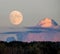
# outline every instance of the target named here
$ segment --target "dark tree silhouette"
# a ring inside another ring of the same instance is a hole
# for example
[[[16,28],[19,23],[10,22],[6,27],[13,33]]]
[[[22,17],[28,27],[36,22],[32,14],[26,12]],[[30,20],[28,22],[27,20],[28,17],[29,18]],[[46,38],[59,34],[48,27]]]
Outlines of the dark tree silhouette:
[[[28,43],[28,42],[15,41],[9,42],[0,41],[0,54],[60,54],[60,42],[48,42],[50,41],[46,42],[45,41],[43,42],[38,42],[40,41],[36,42],[36,41]]]

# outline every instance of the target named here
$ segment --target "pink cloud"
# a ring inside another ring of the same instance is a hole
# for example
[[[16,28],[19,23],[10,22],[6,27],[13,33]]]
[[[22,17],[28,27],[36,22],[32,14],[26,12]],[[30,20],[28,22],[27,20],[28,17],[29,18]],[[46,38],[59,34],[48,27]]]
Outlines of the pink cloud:
[[[46,33],[37,33],[39,34],[35,33],[32,33],[28,34],[28,35],[25,40],[26,41],[30,42],[33,41],[44,41],[44,35],[45,37]]]
[[[50,33],[52,32],[48,33],[50,32],[44,33],[45,32],[41,33],[29,33],[24,41],[30,42],[33,41],[52,41],[57,42],[55,41],[60,41],[60,32]]]
[[[60,41],[60,32],[59,32],[55,34],[54,35],[53,41]]]

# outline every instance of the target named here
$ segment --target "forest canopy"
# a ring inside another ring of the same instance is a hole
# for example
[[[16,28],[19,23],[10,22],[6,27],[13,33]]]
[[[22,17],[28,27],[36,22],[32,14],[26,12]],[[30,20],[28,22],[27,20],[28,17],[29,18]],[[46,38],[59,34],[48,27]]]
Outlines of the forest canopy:
[[[36,41],[28,43],[28,42],[15,41],[9,42],[0,41],[0,54],[60,54],[60,42],[48,42],[50,41],[44,42],[39,42],[41,41],[36,42]]]

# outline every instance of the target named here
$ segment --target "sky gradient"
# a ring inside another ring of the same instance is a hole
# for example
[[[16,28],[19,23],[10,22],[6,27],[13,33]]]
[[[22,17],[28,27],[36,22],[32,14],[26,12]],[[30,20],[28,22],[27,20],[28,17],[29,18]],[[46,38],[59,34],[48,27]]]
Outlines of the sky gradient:
[[[46,17],[48,17],[55,20],[60,26],[60,0],[0,0],[0,27],[15,27],[14,25],[11,24],[9,19],[9,15],[11,11],[16,10],[21,11],[24,17],[23,19],[24,19],[22,23],[20,25],[16,26],[17,27],[31,26],[37,25],[38,22],[42,19]]]

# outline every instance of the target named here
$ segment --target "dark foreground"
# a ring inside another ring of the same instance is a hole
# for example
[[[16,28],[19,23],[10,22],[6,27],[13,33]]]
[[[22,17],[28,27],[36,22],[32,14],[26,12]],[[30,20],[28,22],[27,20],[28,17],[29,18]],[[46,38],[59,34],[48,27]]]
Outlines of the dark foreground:
[[[60,54],[60,42],[31,42],[29,43],[25,42],[13,41],[8,43],[6,42],[0,41],[0,54]]]

